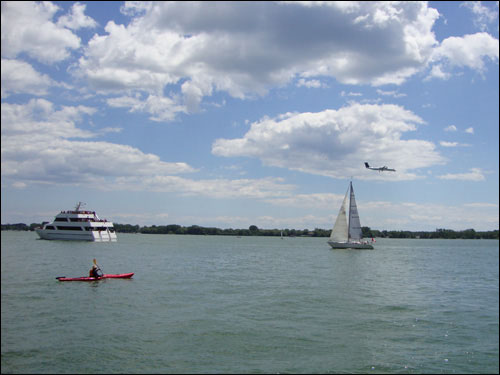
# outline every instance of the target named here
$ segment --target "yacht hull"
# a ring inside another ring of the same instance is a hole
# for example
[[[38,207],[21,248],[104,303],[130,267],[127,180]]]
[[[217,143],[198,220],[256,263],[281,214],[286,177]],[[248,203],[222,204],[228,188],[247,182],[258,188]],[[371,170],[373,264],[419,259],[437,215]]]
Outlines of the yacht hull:
[[[346,242],[342,242],[328,241],[328,243],[332,248],[333,249],[374,249],[372,245],[367,243]]]
[[[78,241],[108,242],[113,242],[117,241],[116,233],[109,233],[102,231],[90,231],[86,232],[78,231],[67,231],[53,230],[35,229],[40,238],[46,240],[55,240]]]

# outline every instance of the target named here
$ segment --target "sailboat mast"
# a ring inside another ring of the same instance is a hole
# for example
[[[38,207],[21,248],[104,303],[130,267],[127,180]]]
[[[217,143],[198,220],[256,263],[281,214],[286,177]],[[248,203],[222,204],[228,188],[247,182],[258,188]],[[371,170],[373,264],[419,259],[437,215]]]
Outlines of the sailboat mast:
[[[352,181],[350,181],[349,192],[349,205],[348,224],[348,242],[350,242],[351,238],[351,212],[352,188]]]

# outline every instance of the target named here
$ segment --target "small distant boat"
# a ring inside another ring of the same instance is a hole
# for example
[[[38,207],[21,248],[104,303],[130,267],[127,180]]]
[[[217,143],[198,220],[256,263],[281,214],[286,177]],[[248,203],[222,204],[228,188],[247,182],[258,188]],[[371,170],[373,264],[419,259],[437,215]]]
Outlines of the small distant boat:
[[[341,207],[329,239],[328,244],[334,249],[373,249],[373,246],[367,241],[362,241],[362,231],[355,198],[351,180],[351,182],[345,196]],[[349,219],[347,220],[346,210],[348,197],[350,197],[349,204]]]
[[[104,279],[113,278],[118,278],[127,279],[131,278],[134,274],[135,273],[125,273],[123,274],[105,274],[102,276],[95,278],[97,277],[76,277],[74,278],[60,277],[55,278],[60,281],[96,281]]]
[[[112,222],[100,219],[94,211],[81,210],[83,203],[79,201],[74,210],[68,211],[62,211],[57,215],[52,223],[48,223],[39,228],[35,229],[40,239],[51,240],[89,241],[102,242],[113,242],[117,241],[117,236]]]

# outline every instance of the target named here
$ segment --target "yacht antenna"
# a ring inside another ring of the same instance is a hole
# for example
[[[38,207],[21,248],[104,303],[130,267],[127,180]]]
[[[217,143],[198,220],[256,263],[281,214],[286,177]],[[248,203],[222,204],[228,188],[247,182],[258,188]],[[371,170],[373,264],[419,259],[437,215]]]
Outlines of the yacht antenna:
[[[75,211],[79,211],[80,207],[84,205],[86,203],[80,202],[79,201],[75,208]]]

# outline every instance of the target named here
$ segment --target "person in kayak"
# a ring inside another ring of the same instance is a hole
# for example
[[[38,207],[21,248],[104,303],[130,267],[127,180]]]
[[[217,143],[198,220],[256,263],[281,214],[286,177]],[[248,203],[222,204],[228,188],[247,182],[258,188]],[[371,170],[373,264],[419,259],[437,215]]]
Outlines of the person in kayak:
[[[89,277],[91,277],[98,278],[102,276],[102,273],[100,269],[96,264],[96,260],[94,258],[94,263],[89,271]]]
[[[89,272],[89,277],[91,277],[98,278],[99,277],[98,268],[94,265],[93,265]]]

